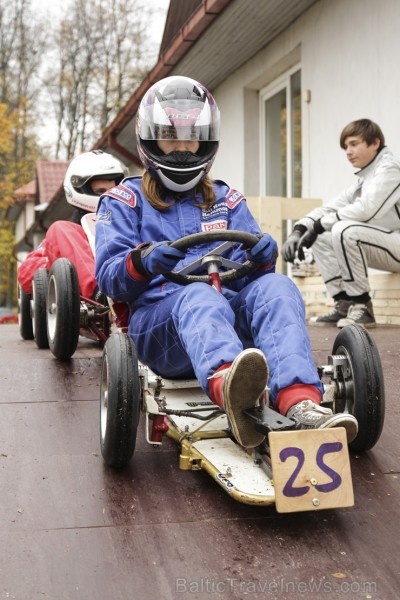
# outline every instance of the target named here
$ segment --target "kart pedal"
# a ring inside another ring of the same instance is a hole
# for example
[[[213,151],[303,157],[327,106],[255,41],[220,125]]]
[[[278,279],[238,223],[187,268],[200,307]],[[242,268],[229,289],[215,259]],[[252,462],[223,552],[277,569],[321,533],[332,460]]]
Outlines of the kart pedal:
[[[245,410],[242,412],[255,421],[255,427],[257,431],[266,435],[273,431],[282,431],[294,429],[295,425],[294,420],[280,414],[274,410],[268,407],[257,407]]]

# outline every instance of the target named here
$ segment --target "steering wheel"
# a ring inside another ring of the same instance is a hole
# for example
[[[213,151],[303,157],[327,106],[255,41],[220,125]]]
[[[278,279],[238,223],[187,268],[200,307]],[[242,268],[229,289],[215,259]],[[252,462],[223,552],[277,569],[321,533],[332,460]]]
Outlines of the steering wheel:
[[[164,277],[169,280],[182,285],[186,285],[193,282],[201,282],[210,283],[211,277],[209,274],[199,275],[193,275],[189,274],[191,266],[194,271],[203,263],[210,262],[219,263],[223,266],[229,266],[229,269],[220,273],[219,275],[221,283],[227,283],[241,278],[255,271],[259,266],[259,264],[249,260],[242,263],[226,259],[221,255],[223,251],[231,248],[234,243],[241,243],[246,248],[250,249],[258,243],[260,237],[243,231],[235,230],[215,230],[208,232],[201,232],[185,236],[171,243],[171,247],[177,248],[183,252],[194,246],[221,241],[222,242],[232,242],[225,247],[220,246],[205,254],[204,256],[183,268],[182,272],[173,271],[164,274]]]

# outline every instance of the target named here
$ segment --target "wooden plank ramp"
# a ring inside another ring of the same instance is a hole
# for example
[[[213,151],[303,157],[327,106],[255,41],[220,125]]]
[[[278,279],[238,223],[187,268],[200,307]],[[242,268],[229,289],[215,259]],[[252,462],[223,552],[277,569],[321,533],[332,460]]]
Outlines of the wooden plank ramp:
[[[133,460],[125,471],[116,472],[105,467],[99,449],[99,377],[101,350],[95,343],[81,339],[76,354],[67,364],[57,362],[47,350],[38,350],[33,342],[21,341],[17,325],[0,325],[0,479],[1,487],[0,518],[0,598],[20,600],[117,600],[236,599],[313,599],[392,600],[398,598],[400,537],[398,524],[400,520],[400,407],[398,391],[399,350],[397,327],[379,327],[372,333],[380,348],[387,387],[387,419],[381,439],[370,453],[350,456],[355,502],[354,507],[279,515],[273,507],[258,507],[237,503],[203,471],[183,471],[178,469],[179,451],[171,439],[156,450],[146,444],[141,431]],[[331,350],[336,329],[310,328],[315,358],[321,365]]]

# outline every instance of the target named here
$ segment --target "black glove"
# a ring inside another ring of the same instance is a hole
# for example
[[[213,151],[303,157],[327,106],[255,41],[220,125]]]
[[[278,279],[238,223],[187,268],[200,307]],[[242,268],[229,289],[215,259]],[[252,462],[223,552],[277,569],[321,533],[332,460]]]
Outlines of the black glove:
[[[321,220],[317,220],[314,224],[312,229],[305,232],[298,243],[297,250],[297,256],[300,261],[306,260],[305,259],[304,249],[308,249],[312,247],[317,238],[319,234],[323,233],[325,230],[321,224]]]
[[[307,230],[306,226],[300,225],[296,225],[291,233],[283,245],[281,252],[283,259],[287,262],[294,263],[295,257],[299,242],[302,236]]]

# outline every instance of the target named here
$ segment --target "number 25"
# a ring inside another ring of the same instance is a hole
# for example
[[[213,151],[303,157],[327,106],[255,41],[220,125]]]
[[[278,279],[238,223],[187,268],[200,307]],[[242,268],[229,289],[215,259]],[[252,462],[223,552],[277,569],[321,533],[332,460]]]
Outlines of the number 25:
[[[332,480],[324,484],[316,484],[315,487],[320,493],[328,493],[337,488],[341,485],[342,479],[340,475],[324,463],[323,459],[326,454],[341,451],[343,447],[342,442],[322,443],[317,452],[316,459],[316,463],[320,470],[330,477]],[[295,447],[287,447],[282,450],[279,455],[280,460],[284,462],[291,457],[296,458],[298,462],[296,466],[283,489],[283,495],[290,497],[299,497],[305,495],[310,489],[310,485],[294,487],[294,483],[305,462],[305,456],[302,449]]]

